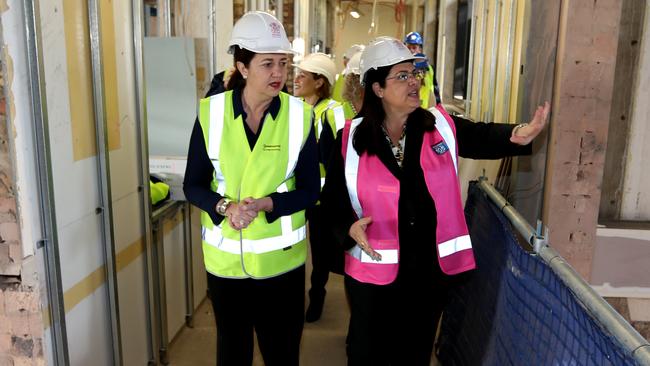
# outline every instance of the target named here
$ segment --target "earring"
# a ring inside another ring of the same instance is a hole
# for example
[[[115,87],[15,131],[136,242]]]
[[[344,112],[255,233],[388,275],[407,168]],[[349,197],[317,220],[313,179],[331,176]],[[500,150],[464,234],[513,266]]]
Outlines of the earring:
[[[247,75],[242,75],[243,79],[247,79]]]

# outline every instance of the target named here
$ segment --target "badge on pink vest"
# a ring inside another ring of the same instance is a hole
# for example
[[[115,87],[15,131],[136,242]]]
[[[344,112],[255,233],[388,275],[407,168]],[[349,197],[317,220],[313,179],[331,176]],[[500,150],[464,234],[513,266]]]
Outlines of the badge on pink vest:
[[[369,245],[383,257],[380,261],[375,261],[357,246],[346,252],[345,259],[345,272],[352,277],[361,282],[383,285],[393,282],[398,274],[399,258],[398,207],[400,187],[400,182],[376,156],[370,156],[366,153],[359,156],[352,146],[352,135],[363,118],[347,121],[342,136],[342,152],[345,163],[345,174],[349,197],[357,217],[372,217],[372,222],[366,229]],[[457,147],[454,122],[440,104],[428,110],[436,117],[436,127],[433,131],[425,132],[421,149],[420,162],[428,190],[435,204],[437,211],[436,243],[439,263],[443,272],[450,275],[461,273],[475,268],[475,261],[462,207],[459,182],[457,174]]]

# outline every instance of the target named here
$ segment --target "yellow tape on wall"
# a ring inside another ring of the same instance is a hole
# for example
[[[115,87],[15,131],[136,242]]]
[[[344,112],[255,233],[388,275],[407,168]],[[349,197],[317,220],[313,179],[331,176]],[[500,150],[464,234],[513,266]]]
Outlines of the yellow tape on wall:
[[[102,50],[103,74],[104,79],[105,107],[107,123],[108,144],[109,150],[114,150],[119,149],[121,145],[120,136],[120,128],[118,98],[117,69],[114,13],[113,6],[113,0],[100,0],[101,24]]]
[[[89,33],[88,10],[87,0],[63,0],[63,7],[68,79],[68,85],[74,161],[81,160],[96,155],[95,125],[94,120],[92,80]],[[105,110],[107,121],[109,145],[109,149],[113,150],[120,147],[119,122],[119,115],[117,93],[114,23],[112,0],[101,0],[100,4],[101,18],[102,48],[102,61],[104,69],[105,97]]]
[[[104,284],[106,269],[104,265],[102,265],[64,292],[64,302],[65,312],[67,313]],[[118,273],[133,262],[143,254],[145,249],[143,238],[139,238],[120,251],[116,256],[116,269]],[[163,223],[163,237],[167,235],[183,223],[183,217],[180,211]],[[51,324],[49,314],[49,306],[42,311],[44,328],[48,328]]]
[[[72,130],[73,156],[75,161],[96,155],[96,149],[92,89],[92,79],[90,57],[88,14],[87,2],[83,0],[63,0],[64,29],[66,42],[66,49],[71,126]]]

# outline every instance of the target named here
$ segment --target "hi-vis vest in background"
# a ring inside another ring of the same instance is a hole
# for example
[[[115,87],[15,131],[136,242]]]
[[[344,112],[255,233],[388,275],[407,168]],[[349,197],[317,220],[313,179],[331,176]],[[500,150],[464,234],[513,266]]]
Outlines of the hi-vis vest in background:
[[[369,245],[382,256],[381,261],[375,261],[371,258],[356,245],[345,254],[345,272],[352,277],[361,282],[383,285],[393,282],[398,274],[399,255],[398,208],[400,183],[376,155],[370,156],[364,152],[360,157],[353,146],[351,137],[362,118],[347,122],[343,131],[342,152],[345,162],[345,174],[348,191],[352,206],[358,218],[372,217],[373,221],[366,229]],[[440,105],[430,109],[436,119],[436,127],[433,131],[425,132],[421,149],[420,162],[428,190],[435,204],[437,214],[436,243],[439,263],[443,272],[450,275],[460,273],[475,268],[475,261],[462,207],[459,183],[457,175],[457,145],[455,135],[455,125],[444,109]]]
[[[274,192],[285,192],[295,190],[294,170],[301,150],[310,131],[312,110],[309,105],[285,93],[280,93],[281,106],[275,120],[267,113],[257,142],[251,152],[241,117],[233,118],[232,90],[200,100],[199,118],[207,150],[215,170],[211,186],[212,190],[236,202],[248,197],[259,198],[265,197]],[[217,227],[206,212],[201,213],[204,261],[207,271],[219,277],[242,278],[268,278],[287,272],[304,264],[306,257],[306,237],[304,210],[280,218],[272,223],[267,222],[265,213],[261,211],[248,227],[240,231],[233,229],[226,218]]]
[[[423,108],[428,109],[429,107],[431,95],[434,95],[434,73],[433,69],[431,65],[429,65],[419,91],[420,101],[421,102],[420,106]]]
[[[352,102],[345,100],[342,104],[344,112],[345,119],[348,120],[354,119],[355,115],[356,117],[357,112]]]
[[[336,75],[336,79],[334,84],[332,88],[332,93],[331,98],[339,102],[343,102],[344,101],[343,96],[344,87],[345,83],[345,75],[342,73],[340,73]]]
[[[319,139],[323,128],[323,118],[327,122],[334,137],[336,137],[337,132],[345,126],[345,120],[344,109],[340,103],[333,99],[323,99],[314,106],[314,129],[316,134],[316,138]],[[320,168],[321,190],[325,182],[326,173],[325,166],[321,163],[319,163]]]

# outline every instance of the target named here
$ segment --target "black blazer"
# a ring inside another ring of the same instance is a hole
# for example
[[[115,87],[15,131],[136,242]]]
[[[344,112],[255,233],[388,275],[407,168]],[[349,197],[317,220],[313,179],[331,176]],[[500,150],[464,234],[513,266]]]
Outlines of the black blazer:
[[[400,182],[400,194],[398,206],[398,222],[400,245],[400,260],[399,277],[410,277],[439,279],[443,277],[438,263],[435,243],[436,239],[437,211],[434,203],[427,189],[420,163],[420,152],[425,130],[423,124],[415,120],[409,122],[406,132],[406,141],[402,168],[399,167],[387,142],[381,148],[377,155],[381,161]],[[326,223],[331,230],[333,241],[347,250],[356,244],[348,234],[349,228],[356,220],[349,198],[344,173],[344,164],[341,148],[342,133],[340,130],[333,147],[333,151],[327,170],[326,182],[320,199]],[[460,157],[475,159],[495,159],[510,156],[531,154],[532,145],[522,146],[511,143],[509,139],[515,124],[475,123],[460,117],[452,117],[455,127]]]

